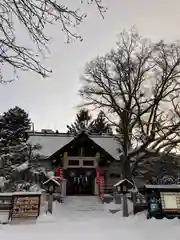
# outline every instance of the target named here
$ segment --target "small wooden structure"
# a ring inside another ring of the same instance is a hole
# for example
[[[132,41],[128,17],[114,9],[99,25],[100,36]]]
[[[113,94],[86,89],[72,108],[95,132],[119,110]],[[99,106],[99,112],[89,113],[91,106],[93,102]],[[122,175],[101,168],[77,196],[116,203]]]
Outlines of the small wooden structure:
[[[61,185],[59,181],[58,182],[58,178],[53,176],[53,177],[50,178],[43,183],[44,187],[45,185],[46,191],[50,194],[52,194],[56,192],[56,187],[60,187]]]
[[[61,185],[59,181],[57,181],[57,178],[53,176],[43,183],[43,184],[46,188],[47,193],[49,194],[48,203],[48,213],[49,211],[52,215],[53,201],[53,194],[55,193],[56,189],[56,187],[59,187],[59,189]]]
[[[114,185],[114,188],[115,192],[122,194],[125,194],[129,192],[129,190],[134,188],[134,184],[130,181],[128,179],[124,179],[122,180],[121,180]]]
[[[134,184],[132,182],[127,179],[122,179],[124,180],[121,180],[114,185],[115,193],[114,191],[114,196],[116,203],[122,204],[121,203],[121,196],[122,198],[123,213],[123,217],[128,217],[129,215],[128,207],[128,203],[127,198],[128,198],[127,194],[131,191],[130,190],[134,189]]]
[[[148,205],[148,211],[147,218],[151,218],[152,217],[156,218],[161,219],[165,217],[170,219],[176,217],[180,218],[180,185],[176,185],[175,184],[171,185],[145,185],[146,192]]]

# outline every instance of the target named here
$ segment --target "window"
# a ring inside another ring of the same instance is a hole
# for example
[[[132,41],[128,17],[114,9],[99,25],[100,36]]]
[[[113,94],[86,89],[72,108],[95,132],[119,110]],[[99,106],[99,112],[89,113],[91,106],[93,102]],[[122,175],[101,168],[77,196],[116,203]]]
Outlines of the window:
[[[94,166],[94,161],[88,160],[84,160],[83,162],[83,166]]]
[[[112,173],[110,174],[110,178],[120,178],[120,174]]]
[[[79,160],[69,160],[68,165],[73,166],[78,166],[79,164]]]

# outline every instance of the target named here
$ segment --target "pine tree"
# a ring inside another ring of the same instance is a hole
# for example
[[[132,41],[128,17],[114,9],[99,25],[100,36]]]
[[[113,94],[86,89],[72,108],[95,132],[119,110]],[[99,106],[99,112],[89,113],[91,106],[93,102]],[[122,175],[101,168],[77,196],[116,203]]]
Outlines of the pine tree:
[[[91,121],[92,117],[87,109],[82,109],[77,113],[75,122],[73,124],[69,125],[67,125],[68,131],[68,133],[75,134],[75,135],[81,132],[82,131],[86,131],[88,132],[91,128]]]
[[[30,130],[30,120],[28,114],[22,109],[16,106],[16,107],[13,108],[4,113],[2,117],[2,126],[4,134],[5,139],[10,143],[10,141],[13,145],[16,144],[24,142],[28,141],[27,140],[27,136],[26,132],[29,128]]]
[[[100,134],[98,135],[105,134],[112,134],[112,129],[110,125],[107,121],[105,115],[103,111],[100,111],[96,119],[92,122],[91,127],[91,133]]]
[[[27,142],[28,138],[26,132],[30,126],[30,120],[27,113],[22,109],[18,107],[14,108],[9,110],[8,112],[4,113],[0,120],[0,167],[1,165],[0,174],[2,180],[2,178],[6,181],[8,190],[15,190],[18,184],[33,182],[33,175],[32,170],[35,166],[36,162],[35,160],[39,157],[35,152],[40,146],[32,146]]]
[[[68,133],[75,134],[75,135],[83,131],[87,132],[89,134],[98,134],[100,135],[104,133],[107,134],[112,134],[112,129],[110,125],[107,121],[105,115],[103,111],[100,111],[96,119],[92,120],[92,116],[91,115],[87,109],[82,109],[77,113],[75,123],[67,126],[68,130]]]

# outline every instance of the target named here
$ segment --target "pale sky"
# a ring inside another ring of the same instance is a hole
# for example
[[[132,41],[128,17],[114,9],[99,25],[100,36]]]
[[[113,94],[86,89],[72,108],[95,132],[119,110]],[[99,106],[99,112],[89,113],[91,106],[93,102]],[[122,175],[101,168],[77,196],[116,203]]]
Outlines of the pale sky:
[[[29,72],[20,73],[19,80],[4,86],[0,85],[0,112],[8,111],[8,109],[17,105],[25,109],[29,114],[35,125],[35,129],[39,130],[43,128],[50,128],[61,131],[66,131],[66,125],[73,121],[77,110],[76,107],[80,102],[80,98],[77,93],[79,88],[79,76],[83,73],[83,69],[86,63],[91,60],[99,54],[104,54],[116,45],[117,35],[125,28],[130,29],[134,24],[142,36],[149,37],[154,40],[158,39],[173,40],[180,38],[180,0],[114,0],[103,0],[109,9],[105,15],[105,19],[103,21],[96,8],[92,6],[82,7],[88,14],[87,18],[77,31],[83,35],[84,41],[80,43],[76,42],[68,45],[64,43],[64,37],[60,30],[59,26],[52,26],[48,27],[47,32],[53,39],[49,47],[51,54],[45,62],[46,66],[52,69],[53,72],[48,79],[43,80],[38,76]],[[67,5],[73,1],[74,5],[81,0],[66,0]],[[23,34],[21,34],[22,44],[27,43],[27,38],[23,38]]]

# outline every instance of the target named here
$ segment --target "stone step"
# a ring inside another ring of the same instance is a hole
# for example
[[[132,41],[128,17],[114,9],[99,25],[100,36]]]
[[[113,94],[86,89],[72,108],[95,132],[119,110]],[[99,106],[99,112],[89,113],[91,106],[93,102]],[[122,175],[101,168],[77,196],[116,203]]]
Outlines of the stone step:
[[[99,198],[95,196],[91,197],[87,196],[69,196],[64,199],[64,207],[72,211],[102,211],[103,209],[102,204]]]

